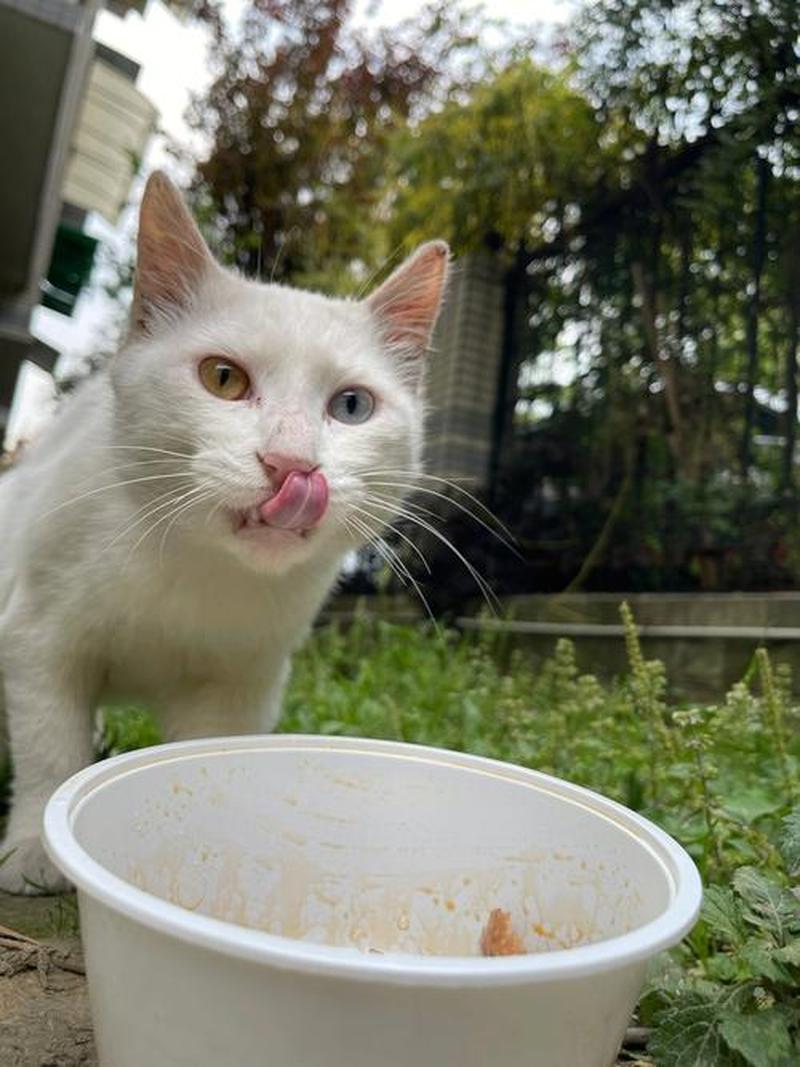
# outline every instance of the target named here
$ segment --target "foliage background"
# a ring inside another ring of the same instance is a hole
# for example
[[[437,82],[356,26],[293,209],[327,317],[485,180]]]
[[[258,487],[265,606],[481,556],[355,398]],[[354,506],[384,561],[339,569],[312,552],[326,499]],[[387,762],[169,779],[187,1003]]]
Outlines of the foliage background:
[[[230,27],[212,1],[194,7],[211,28],[216,81],[194,108],[194,122],[212,138],[209,154],[196,168],[195,197],[209,232],[231,261],[253,274],[355,294],[419,239],[444,235],[458,256],[490,249],[507,287],[506,361],[488,501],[522,544],[524,563],[498,552],[474,524],[452,522],[450,533],[500,591],[563,589],[774,589],[794,586],[800,564],[796,443],[798,333],[800,329],[800,86],[798,5],[792,0],[610,0],[579,5],[573,19],[545,44],[532,27],[504,26],[461,4],[434,3],[419,20],[373,33],[355,26],[350,0],[250,0],[242,27]]]

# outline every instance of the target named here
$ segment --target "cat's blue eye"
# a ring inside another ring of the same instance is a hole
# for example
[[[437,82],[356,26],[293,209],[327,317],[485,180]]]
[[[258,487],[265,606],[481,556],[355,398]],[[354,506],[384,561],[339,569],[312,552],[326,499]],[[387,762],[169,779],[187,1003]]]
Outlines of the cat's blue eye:
[[[369,419],[374,411],[375,401],[371,393],[366,389],[358,387],[343,390],[333,396],[328,407],[328,411],[331,417],[342,423],[353,424],[363,423]]]

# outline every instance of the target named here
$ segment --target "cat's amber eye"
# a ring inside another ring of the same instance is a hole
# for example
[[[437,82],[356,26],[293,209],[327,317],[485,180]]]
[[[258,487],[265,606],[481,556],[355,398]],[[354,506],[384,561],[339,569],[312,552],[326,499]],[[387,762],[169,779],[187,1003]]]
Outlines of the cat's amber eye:
[[[198,371],[201,382],[208,392],[221,399],[232,401],[237,401],[246,398],[250,391],[250,381],[248,376],[239,366],[223,357],[213,356],[205,358],[200,364]]]

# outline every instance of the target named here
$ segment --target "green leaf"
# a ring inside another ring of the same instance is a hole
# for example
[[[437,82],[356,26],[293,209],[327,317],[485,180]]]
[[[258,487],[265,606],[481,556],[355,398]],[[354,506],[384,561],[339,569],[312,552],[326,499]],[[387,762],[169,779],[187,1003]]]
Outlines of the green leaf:
[[[705,922],[714,938],[735,947],[743,943],[746,937],[746,928],[743,919],[741,905],[731,889],[714,885],[705,888],[701,917]]]
[[[800,874],[800,806],[796,806],[782,821],[782,831],[779,841],[780,849],[790,874],[795,875]]]
[[[770,814],[778,810],[781,805],[781,801],[774,793],[770,794],[758,788],[738,789],[735,794],[724,801],[723,807],[725,811],[739,821],[749,825],[766,814]]]
[[[800,966],[800,939],[794,940],[780,948],[774,950],[773,953],[774,958],[784,963],[794,966]]]
[[[113,755],[157,744],[162,740],[159,728],[153,716],[147,709],[136,706],[108,706],[101,710],[102,731],[101,752],[105,755]]]
[[[771,934],[778,944],[784,944],[792,935],[800,930],[800,901],[793,894],[751,867],[738,868],[733,877],[734,888],[744,902],[743,917],[749,923]]]
[[[730,1011],[740,997],[739,989],[730,992],[710,985],[700,989],[687,989],[676,996],[656,1018],[656,1026],[648,1048],[659,1067],[733,1067],[733,1062],[719,1032],[720,1008],[725,1012]]]
[[[716,952],[709,956],[704,965],[705,974],[713,980],[725,983],[735,982],[743,977],[749,977],[752,972],[747,964],[725,952]]]
[[[784,1018],[778,1009],[769,1009],[755,1014],[728,1013],[720,1022],[719,1031],[728,1047],[739,1054],[752,1067],[788,1067],[792,1061],[792,1040]]]
[[[790,986],[794,983],[792,974],[788,969],[776,956],[778,951],[770,942],[751,940],[736,955],[746,963],[751,975],[755,978],[764,978],[770,981]]]

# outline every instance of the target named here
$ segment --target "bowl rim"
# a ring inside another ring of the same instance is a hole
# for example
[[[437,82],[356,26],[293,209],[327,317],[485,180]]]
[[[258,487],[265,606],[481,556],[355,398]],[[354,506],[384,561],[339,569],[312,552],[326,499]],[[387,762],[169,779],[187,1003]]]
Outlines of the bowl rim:
[[[683,847],[652,822],[603,795],[535,770],[491,758],[409,743],[335,735],[274,734],[225,737],[167,743],[105,759],[73,775],[54,792],[45,809],[43,824],[45,848],[56,865],[81,893],[134,922],[178,940],[238,958],[284,970],[380,983],[425,986],[493,986],[525,984],[582,977],[641,963],[679,942],[694,925],[702,903],[702,884],[696,866]],[[557,795],[617,824],[658,860],[670,885],[670,902],[660,915],[632,931],[583,946],[517,956],[495,957],[427,956],[412,954],[366,954],[354,948],[301,941],[195,913],[139,888],[100,865],[76,840],[72,826],[81,805],[102,785],[157,763],[175,762],[188,757],[223,755],[240,751],[281,751],[289,749],[316,752],[355,752],[447,765],[502,778]]]

